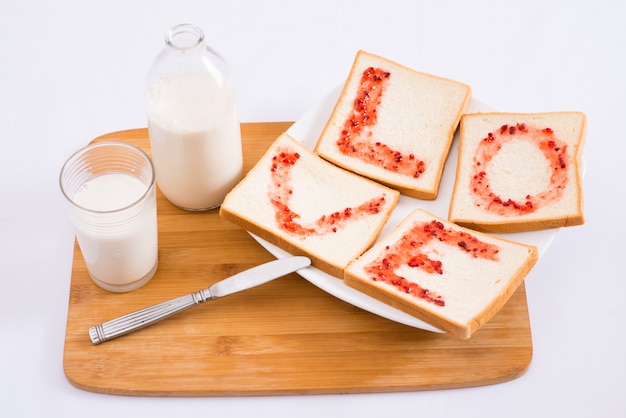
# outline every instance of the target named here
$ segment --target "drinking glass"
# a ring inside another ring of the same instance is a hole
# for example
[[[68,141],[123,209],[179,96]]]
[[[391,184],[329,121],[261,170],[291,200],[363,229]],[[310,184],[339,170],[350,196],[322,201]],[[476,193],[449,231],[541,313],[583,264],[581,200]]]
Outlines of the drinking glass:
[[[81,149],[68,158],[60,171],[60,186],[69,206],[69,214],[87,270],[93,282],[102,288],[114,292],[125,292],[137,289],[149,282],[156,272],[158,264],[158,244],[155,171],[150,157],[142,150],[130,144],[119,142],[98,142]]]

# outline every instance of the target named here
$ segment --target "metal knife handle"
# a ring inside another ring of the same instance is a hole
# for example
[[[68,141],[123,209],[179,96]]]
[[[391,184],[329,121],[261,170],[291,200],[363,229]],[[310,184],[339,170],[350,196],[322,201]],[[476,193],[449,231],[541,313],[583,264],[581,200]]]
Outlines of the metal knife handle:
[[[308,257],[300,256],[294,256],[271,261],[241,272],[214,284],[208,288],[136,311],[90,328],[89,335],[93,344],[98,344],[116,338],[152,324],[177,313],[199,304],[257,286],[311,265],[311,261]]]
[[[101,324],[94,326],[89,329],[89,335],[91,340],[94,345],[113,339],[147,326],[194,306],[205,302],[214,298],[209,289],[205,289],[187,295],[166,301],[125,315]]]

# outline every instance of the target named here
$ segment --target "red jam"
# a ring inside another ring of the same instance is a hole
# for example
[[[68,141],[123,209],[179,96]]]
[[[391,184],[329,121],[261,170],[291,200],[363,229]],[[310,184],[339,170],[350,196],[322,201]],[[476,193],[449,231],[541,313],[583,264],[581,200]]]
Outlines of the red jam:
[[[531,127],[523,123],[515,125],[504,125],[495,132],[491,132],[480,142],[473,160],[473,170],[471,174],[470,186],[476,206],[481,207],[492,213],[504,216],[512,216],[534,212],[541,207],[559,200],[568,182],[568,176],[567,167],[570,163],[570,158],[567,152],[567,146],[556,138],[552,129]],[[527,194],[523,200],[517,201],[498,195],[491,191],[489,178],[487,174],[490,162],[499,151],[503,145],[514,140],[520,140],[527,141],[539,148],[549,163],[552,170],[549,186],[543,191],[535,195]]]
[[[373,281],[383,281],[394,286],[403,292],[425,300],[439,306],[445,306],[445,301],[443,297],[407,279],[396,274],[396,270],[403,265],[407,265],[412,268],[422,269],[425,273],[444,275],[444,266],[441,261],[432,259],[422,251],[431,241],[436,240],[457,248],[471,257],[497,261],[499,250],[497,246],[483,242],[471,234],[445,227],[441,222],[434,220],[430,222],[416,223],[411,230],[392,245],[386,247],[384,252],[374,261],[366,266],[365,271]]]
[[[337,145],[343,154],[353,156],[371,164],[381,167],[386,170],[417,178],[425,171],[425,162],[418,159],[413,153],[406,154],[400,151],[392,149],[381,141],[372,138],[372,127],[376,125],[377,119],[377,111],[385,89],[391,74],[387,71],[377,68],[369,67],[363,73],[358,94],[354,101],[352,112],[346,120]]]
[[[321,217],[308,225],[304,225],[299,222],[300,215],[291,209],[289,204],[293,189],[291,185],[291,169],[297,162],[300,156],[297,152],[284,148],[277,151],[272,160],[271,173],[272,180],[268,194],[275,211],[275,218],[280,228],[293,234],[302,236],[319,235],[336,232],[349,221],[359,219],[366,216],[379,213],[385,204],[385,195],[369,200],[354,208],[348,207],[341,210]]]

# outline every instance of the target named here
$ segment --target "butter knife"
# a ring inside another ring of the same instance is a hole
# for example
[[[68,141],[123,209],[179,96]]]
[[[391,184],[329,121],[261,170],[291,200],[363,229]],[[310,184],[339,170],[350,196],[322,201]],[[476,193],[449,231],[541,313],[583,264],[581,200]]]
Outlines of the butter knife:
[[[255,287],[307,267],[311,264],[310,258],[302,256],[295,256],[272,261],[241,272],[218,282],[205,289],[151,306],[133,312],[89,328],[89,336],[93,344],[96,345],[132,332],[145,327],[196,305]]]

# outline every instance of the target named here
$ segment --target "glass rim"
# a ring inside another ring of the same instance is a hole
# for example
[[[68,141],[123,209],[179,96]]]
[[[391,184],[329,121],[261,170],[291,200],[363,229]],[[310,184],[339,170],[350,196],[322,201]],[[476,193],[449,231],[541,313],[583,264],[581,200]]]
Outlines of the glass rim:
[[[132,144],[120,141],[102,141],[100,142],[93,142],[77,150],[68,157],[61,168],[59,176],[59,184],[62,194],[71,205],[81,210],[86,211],[91,213],[110,214],[121,212],[126,210],[134,206],[146,198],[156,186],[156,176],[154,164],[146,152],[140,148]],[[78,156],[87,152],[93,149],[107,147],[113,146],[130,149],[137,152],[147,161],[150,168],[150,183],[143,194],[131,203],[120,208],[109,210],[96,210],[84,207],[76,203],[73,198],[68,195],[63,181],[65,174],[70,163],[76,160]]]

